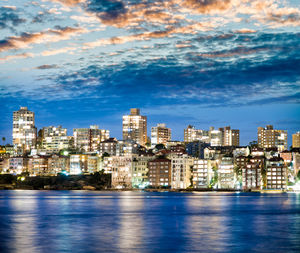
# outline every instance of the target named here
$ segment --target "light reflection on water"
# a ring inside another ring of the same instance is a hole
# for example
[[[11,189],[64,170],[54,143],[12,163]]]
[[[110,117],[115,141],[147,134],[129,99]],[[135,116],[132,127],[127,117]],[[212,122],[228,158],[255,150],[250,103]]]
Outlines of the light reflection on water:
[[[300,195],[295,194],[221,193],[176,193],[114,192],[60,191],[0,191],[0,252],[139,252],[300,252]]]

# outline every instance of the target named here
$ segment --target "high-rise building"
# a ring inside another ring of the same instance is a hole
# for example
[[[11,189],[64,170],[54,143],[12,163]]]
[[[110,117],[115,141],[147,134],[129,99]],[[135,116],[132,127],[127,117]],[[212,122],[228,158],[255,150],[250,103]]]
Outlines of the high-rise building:
[[[26,107],[21,107],[20,110],[16,111],[13,112],[13,142],[15,149],[21,150],[23,152],[29,151],[36,146],[37,132],[37,130],[35,126],[35,119],[34,112],[29,111]]]
[[[133,107],[130,111],[130,115],[124,115],[123,118],[123,140],[132,140],[139,144],[144,146],[147,142],[147,117],[145,116],[141,116],[140,113],[140,109],[134,108]]]
[[[209,135],[209,131],[199,129],[195,129],[195,127],[190,125],[185,129],[184,130],[184,142],[203,141],[201,142],[209,143],[210,141]]]
[[[213,128],[215,127],[210,127],[209,134],[211,146],[222,146],[223,142],[223,137],[222,132],[221,130],[217,130]]]
[[[222,146],[239,146],[239,130],[235,129],[231,129],[230,125],[229,127],[228,125],[227,127],[221,128],[218,129],[222,132]]]
[[[86,151],[87,152],[94,152],[99,151],[99,146],[102,141],[109,139],[109,130],[107,130],[99,129],[99,126],[95,125],[93,125],[89,127],[91,128],[77,128],[73,130],[75,148],[82,149]]]
[[[287,131],[285,130],[275,130],[272,125],[267,125],[266,128],[260,127],[258,127],[258,146],[262,148],[266,148],[277,147],[279,152],[284,151],[282,150],[287,150]]]
[[[157,124],[157,126],[151,128],[151,146],[154,147],[158,144],[162,144],[166,145],[168,141],[172,140],[171,139],[171,129],[166,127],[166,125],[164,124]]]
[[[292,135],[292,147],[295,148],[300,148],[300,131]]]
[[[60,126],[54,127],[56,126],[51,126],[47,127],[43,127],[39,132],[39,137],[41,140],[41,147],[51,152],[57,152],[62,149],[66,149],[69,147],[70,137],[67,136],[67,129]]]

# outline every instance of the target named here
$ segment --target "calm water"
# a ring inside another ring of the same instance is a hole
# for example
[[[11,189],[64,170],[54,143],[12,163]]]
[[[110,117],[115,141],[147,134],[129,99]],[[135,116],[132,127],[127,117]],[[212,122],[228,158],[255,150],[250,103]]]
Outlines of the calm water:
[[[208,193],[167,193],[121,192],[52,191],[0,191],[0,252],[117,252],[296,252],[300,253],[300,194]]]

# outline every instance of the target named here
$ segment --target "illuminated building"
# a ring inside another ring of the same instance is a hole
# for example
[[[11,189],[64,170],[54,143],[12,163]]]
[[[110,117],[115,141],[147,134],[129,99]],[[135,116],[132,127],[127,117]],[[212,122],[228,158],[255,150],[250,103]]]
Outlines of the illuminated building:
[[[267,169],[267,179],[266,188],[269,189],[277,189],[284,190],[286,189],[287,181],[287,169],[282,158],[278,157],[274,157],[274,158],[269,159],[266,161]]]
[[[186,152],[185,145],[181,144],[176,144],[178,145],[170,146],[170,148],[169,148],[171,153],[182,154],[186,154]]]
[[[229,126],[223,128],[219,128],[219,131],[221,131],[222,139],[222,146],[239,146],[239,130],[235,129],[231,129],[231,127]],[[212,146],[214,146],[213,144]]]
[[[51,126],[47,127],[43,127],[39,132],[39,137],[41,140],[41,144],[42,148],[52,153],[57,152],[60,150],[69,148],[70,138],[72,138],[67,136],[67,129],[60,126],[54,127],[56,126]]]
[[[156,146],[155,145],[159,144],[163,144],[166,145],[169,140],[170,142],[171,138],[171,129],[166,127],[166,125],[164,124],[157,124],[157,126],[151,128],[151,146],[152,148]]]
[[[295,148],[300,148],[300,132],[298,132],[292,135],[292,147]]]
[[[54,154],[48,157],[48,169],[50,174],[54,176],[55,176],[59,173],[64,172],[70,173],[70,158],[67,156],[63,156],[55,154]]]
[[[149,185],[149,181],[148,174],[149,170],[148,167],[148,163],[152,158],[153,160],[153,156],[149,155],[144,155],[142,156],[136,156],[133,158],[132,165],[132,186],[135,188],[143,188]]]
[[[262,148],[268,148],[277,147],[279,152],[284,151],[282,150],[287,150],[287,131],[285,130],[275,130],[272,125],[267,125],[266,128],[260,127],[258,127],[258,146]]]
[[[36,146],[37,132],[37,130],[35,126],[35,119],[34,112],[29,111],[26,107],[21,107],[20,110],[16,111],[13,112],[13,142],[15,149],[19,150],[23,153],[27,151],[29,151]]]
[[[105,173],[113,175],[112,176],[112,181],[111,183],[113,188],[131,188],[132,186],[132,168],[133,156],[131,155],[125,155],[123,156],[118,156],[104,157],[103,162],[103,168],[105,172]]]
[[[115,156],[117,153],[117,143],[118,143],[116,139],[114,138],[110,138],[106,140],[101,142],[99,146],[100,148],[100,153],[98,154],[102,155],[106,153],[107,154],[112,155],[110,156]]]
[[[0,173],[10,173],[9,166],[9,158],[0,158]],[[12,173],[15,173],[13,170]],[[18,174],[17,172],[16,174]]]
[[[138,148],[141,146],[134,141],[132,140],[120,140],[117,142],[116,149],[116,155],[119,156],[129,155],[133,154],[137,154],[138,150]]]
[[[251,155],[254,156],[264,156],[264,149],[259,147],[253,147],[251,151]]]
[[[261,168],[260,164],[255,162],[250,162],[249,160],[243,168],[242,166],[242,185],[244,190],[252,190],[257,189],[255,190],[261,189],[262,185]]]
[[[195,129],[195,127],[190,125],[185,129],[184,130],[184,142],[189,143],[187,142],[201,141],[207,143],[211,142],[210,141],[209,135],[209,131],[199,129]]]
[[[99,151],[99,148],[100,142],[104,141],[108,139],[109,139],[109,130],[105,130],[101,129],[96,125],[93,125],[89,127],[91,128],[79,128],[73,129],[74,142],[75,148],[82,150],[86,152],[95,152]]]
[[[171,160],[164,158],[157,158],[153,160],[148,162],[149,174],[149,185],[153,187],[168,187],[168,189],[171,185]]]
[[[279,154],[282,159],[283,159],[285,164],[288,164],[292,162],[292,152],[286,150],[281,152],[279,153],[281,154]]]
[[[123,140],[132,140],[139,144],[143,146],[147,143],[147,117],[145,116],[141,116],[140,114],[140,110],[136,108],[132,108],[130,111],[130,115],[127,115],[123,116]]]
[[[246,147],[241,146],[239,147],[235,147],[235,148],[232,153],[234,157],[239,156],[246,156],[250,155],[250,149],[247,145]]]
[[[200,159],[196,159],[194,160],[193,169],[193,188],[207,188],[209,184],[209,180],[210,181],[208,176],[209,166],[208,162],[209,160]]]
[[[87,173],[91,174],[96,172],[99,171],[99,162],[98,164],[99,157],[95,155],[88,155],[87,160]]]
[[[215,127],[210,127],[209,133],[210,141],[211,146],[222,146],[223,141],[222,132],[221,130],[217,130],[213,128]]]
[[[28,171],[31,177],[32,176],[40,176],[51,175],[51,174],[48,168],[48,157],[39,155],[35,155],[33,156],[28,158]]]
[[[184,145],[184,142],[181,141],[171,140],[167,142],[165,146],[166,146],[167,150],[168,149],[172,146],[180,145]]]
[[[210,184],[211,180],[214,176],[213,166],[214,167],[217,165],[215,161],[203,159],[195,159],[193,165],[193,188],[208,188]]]
[[[235,181],[234,166],[233,159],[232,157],[224,156],[225,157],[222,157],[220,165],[219,163],[218,172],[218,188],[221,189],[233,189],[235,186]]]
[[[28,170],[28,159],[25,157],[19,156],[17,157],[10,157],[9,160],[9,173],[14,174],[21,174],[23,172],[27,172]]]
[[[300,170],[300,154],[295,152],[292,153],[293,157],[293,163],[294,175],[298,175],[298,174]]]
[[[193,161],[194,159],[186,154],[181,154],[171,153],[168,157],[171,161],[171,188],[174,189],[184,189],[190,186],[191,184],[191,180]]]
[[[89,172],[88,171],[88,161],[87,156],[89,155],[81,154],[71,154],[70,157],[70,174],[72,175],[76,175]]]

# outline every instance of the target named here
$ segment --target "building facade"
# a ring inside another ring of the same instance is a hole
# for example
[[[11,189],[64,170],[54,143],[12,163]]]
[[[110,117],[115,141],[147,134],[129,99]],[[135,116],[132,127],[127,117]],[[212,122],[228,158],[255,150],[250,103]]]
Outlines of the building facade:
[[[266,163],[267,175],[266,189],[270,189],[285,190],[286,188],[287,182],[287,169],[282,158],[277,157],[273,157],[275,158],[268,159]]]
[[[171,187],[171,160],[164,158],[157,158],[153,160],[148,162],[149,174],[149,185],[153,187],[167,187],[167,188]]]
[[[184,130],[184,142],[189,143],[189,142],[200,141],[207,143],[209,143],[210,142],[209,131],[199,129],[195,129],[195,127],[190,125],[185,129]]]
[[[132,140],[139,144],[143,146],[147,143],[147,117],[145,116],[140,115],[140,109],[134,108],[133,107],[130,111],[130,115],[124,115],[123,118],[123,140]]]
[[[33,156],[28,158],[28,171],[31,177],[32,176],[46,176],[51,175],[48,165],[48,158],[47,156],[35,155]]]
[[[300,131],[292,135],[292,147],[295,148],[300,148]]]
[[[166,145],[169,140],[170,142],[171,138],[171,129],[166,127],[166,125],[164,124],[157,124],[157,126],[151,128],[151,147],[156,147],[154,146],[158,144],[162,144]]]
[[[237,129],[231,129],[231,127],[230,126],[226,126],[228,127],[220,128],[219,129],[222,133],[222,146],[239,146],[240,140],[239,130]]]
[[[60,126],[54,127],[56,126],[50,126],[48,127],[43,127],[39,132],[39,136],[41,144],[42,149],[44,149],[48,151],[53,153],[63,149],[69,149],[70,137],[67,136],[67,129]]]
[[[201,159],[195,159],[193,165],[193,188],[208,188],[210,185],[211,180],[214,175],[214,172],[212,168],[213,166],[213,164],[211,160]]]
[[[13,112],[13,144],[15,148],[16,149],[20,150],[20,152],[24,153],[31,150],[33,148],[35,148],[37,139],[37,130],[35,126],[35,116],[34,112],[29,111],[27,107],[21,107],[20,110],[16,111]]]
[[[70,157],[70,174],[73,175],[83,174],[88,172],[88,155],[82,154],[71,154]]]
[[[108,139],[110,134],[109,130],[99,129],[99,126],[95,125],[91,125],[90,128],[77,128],[73,130],[74,142],[75,148],[82,150],[86,152],[95,152],[99,151],[100,142],[104,141]]]
[[[114,138],[110,138],[104,141],[100,142],[99,149],[99,154],[102,155],[106,153],[107,154],[113,156],[115,156],[117,152],[117,143],[118,143],[116,139]]]
[[[242,169],[242,186],[244,190],[257,190],[261,189],[262,185],[261,168],[261,167],[258,163],[249,161],[246,164]]]
[[[258,127],[258,146],[262,148],[268,148],[277,147],[279,152],[284,151],[282,150],[287,150],[288,147],[287,142],[287,131],[285,130],[279,130],[273,129],[273,125],[268,125],[264,128],[262,127]]]
[[[132,165],[132,187],[135,188],[144,188],[148,186],[149,184],[149,175],[148,162],[152,160],[154,158],[151,156],[136,156],[133,158]]]
[[[223,158],[222,156],[221,162],[218,168],[218,188],[221,189],[231,189],[235,188],[235,179],[234,166],[233,159],[232,157],[224,156]]]
[[[172,153],[167,157],[171,160],[171,188],[174,189],[184,189],[188,188],[192,184],[191,180],[193,164],[194,159],[186,154],[182,154]]]

